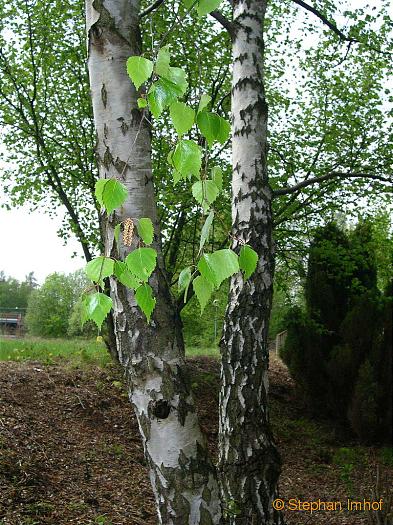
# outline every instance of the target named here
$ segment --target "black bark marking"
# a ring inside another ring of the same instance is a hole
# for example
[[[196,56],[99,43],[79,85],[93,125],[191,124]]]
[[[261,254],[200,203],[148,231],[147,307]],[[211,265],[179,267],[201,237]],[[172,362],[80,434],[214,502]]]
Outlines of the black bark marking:
[[[165,400],[159,400],[154,403],[153,404],[152,413],[159,419],[165,419],[169,416],[171,409],[171,407],[169,403]]]
[[[101,98],[104,108],[106,108],[107,104],[107,99],[108,97],[106,87],[104,83],[103,82],[101,89]]]

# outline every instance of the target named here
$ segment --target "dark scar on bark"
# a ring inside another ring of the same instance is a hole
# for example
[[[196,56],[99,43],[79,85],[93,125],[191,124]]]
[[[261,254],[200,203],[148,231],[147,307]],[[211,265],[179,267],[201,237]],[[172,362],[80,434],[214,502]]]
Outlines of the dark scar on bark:
[[[152,411],[155,416],[159,419],[166,419],[169,415],[171,408],[168,402],[164,400],[159,400],[154,403],[154,404],[152,408]]]

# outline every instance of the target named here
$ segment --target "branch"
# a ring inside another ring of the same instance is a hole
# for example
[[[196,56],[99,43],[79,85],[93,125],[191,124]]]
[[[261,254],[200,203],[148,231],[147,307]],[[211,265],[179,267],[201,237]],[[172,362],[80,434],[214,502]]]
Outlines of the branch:
[[[273,191],[273,197],[291,194],[310,185],[318,183],[335,178],[367,178],[377,180],[388,183],[392,183],[392,178],[388,178],[377,175],[374,175],[366,173],[350,173],[330,172],[330,173],[317,177],[305,180],[293,186],[285,188],[278,189]]]
[[[215,19],[227,30],[231,37],[234,37],[235,33],[235,28],[234,24],[223,15],[220,11],[216,10],[211,12],[210,13],[210,17],[211,16]]]
[[[331,21],[320,11],[314,7],[308,4],[302,0],[292,0],[293,2],[302,7],[306,10],[314,14],[318,18],[336,34],[341,40],[346,41],[350,43],[356,43],[366,45],[369,49],[385,55],[389,56],[392,54],[389,52],[385,52],[378,48],[369,45],[355,38],[349,36],[344,33],[339,29],[335,23]]]
[[[141,18],[148,15],[149,14],[153,11],[157,9],[164,1],[165,0],[155,0],[152,4],[140,13],[140,18]]]

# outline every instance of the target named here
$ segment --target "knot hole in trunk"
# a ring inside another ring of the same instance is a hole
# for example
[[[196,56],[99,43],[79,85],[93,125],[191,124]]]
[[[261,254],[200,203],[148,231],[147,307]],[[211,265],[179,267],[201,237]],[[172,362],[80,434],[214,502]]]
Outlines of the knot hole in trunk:
[[[169,415],[171,408],[170,404],[166,401],[161,399],[153,403],[152,410],[153,414],[159,419],[166,419]]]

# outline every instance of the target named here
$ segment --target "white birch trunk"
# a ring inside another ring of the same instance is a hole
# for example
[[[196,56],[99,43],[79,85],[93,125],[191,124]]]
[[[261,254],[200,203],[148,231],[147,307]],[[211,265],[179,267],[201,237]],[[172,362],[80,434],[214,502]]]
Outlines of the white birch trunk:
[[[282,518],[271,506],[276,494],[277,481],[280,470],[280,460],[270,432],[267,408],[268,382],[268,353],[267,338],[272,296],[273,260],[271,197],[266,168],[267,142],[267,109],[263,80],[263,24],[267,0],[234,0],[233,76],[232,91],[232,140],[233,148],[232,211],[233,235],[249,244],[259,255],[258,268],[251,278],[245,282],[240,274],[232,278],[222,341],[222,380],[220,396],[219,464],[223,505],[229,509],[231,525],[269,525],[282,523]],[[239,250],[239,243],[235,241],[233,249]]]
[[[200,431],[194,404],[185,372],[184,351],[179,320],[176,315],[164,272],[160,247],[155,198],[152,178],[150,132],[148,125],[137,108],[137,94],[126,73],[126,60],[130,55],[140,54],[139,5],[137,0],[86,0],[87,27],[89,56],[88,62],[95,123],[97,134],[97,160],[101,178],[119,178],[128,188],[129,196],[123,207],[112,215],[106,226],[105,237],[106,256],[116,254],[113,227],[126,218],[150,217],[155,225],[156,238],[155,247],[158,252],[158,268],[152,276],[150,283],[154,290],[157,301],[151,324],[147,325],[145,318],[136,305],[133,293],[111,278],[111,294],[114,304],[114,320],[119,360],[125,369],[129,383],[129,393],[138,421],[158,510],[159,523],[166,525],[214,525],[219,523],[221,513],[215,471],[208,457],[205,441]],[[121,246],[120,255],[123,259],[131,249]]]

